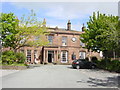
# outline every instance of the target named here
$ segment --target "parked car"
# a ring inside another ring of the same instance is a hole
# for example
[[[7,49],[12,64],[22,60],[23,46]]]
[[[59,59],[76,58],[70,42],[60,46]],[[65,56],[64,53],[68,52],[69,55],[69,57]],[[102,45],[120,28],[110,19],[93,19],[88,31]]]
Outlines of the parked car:
[[[92,69],[96,68],[96,64],[85,59],[77,59],[79,60],[74,60],[72,63],[72,67],[78,69],[83,68],[88,69]]]

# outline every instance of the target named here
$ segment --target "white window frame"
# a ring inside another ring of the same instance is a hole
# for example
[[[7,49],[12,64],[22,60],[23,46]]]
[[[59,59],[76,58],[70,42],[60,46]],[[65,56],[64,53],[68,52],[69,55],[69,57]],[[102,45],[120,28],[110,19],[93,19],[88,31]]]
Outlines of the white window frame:
[[[67,46],[67,36],[62,36],[62,46]]]
[[[62,51],[61,52],[61,63],[67,63],[68,61],[68,51]],[[63,58],[63,53],[65,52],[65,58],[64,56],[65,60],[64,62]]]
[[[53,36],[52,35],[48,35],[48,37],[47,37],[50,45],[53,44]]]
[[[84,43],[80,40],[80,45],[81,47],[85,47],[85,43]],[[84,39],[82,37],[80,39]]]
[[[31,50],[27,50],[27,62],[31,62],[32,59],[31,56],[32,53]],[[31,60],[28,59],[29,57],[30,59]]]

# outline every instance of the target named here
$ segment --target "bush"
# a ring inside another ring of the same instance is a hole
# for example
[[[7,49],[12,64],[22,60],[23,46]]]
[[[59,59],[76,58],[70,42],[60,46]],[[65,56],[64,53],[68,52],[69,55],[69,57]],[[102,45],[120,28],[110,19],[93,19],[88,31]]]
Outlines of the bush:
[[[104,69],[109,71],[120,72],[120,61],[118,60],[104,59],[101,60],[96,63],[99,68]]]
[[[112,67],[108,68],[108,70],[118,72],[120,72],[120,61],[116,60],[112,60],[110,66]]]
[[[24,63],[26,59],[25,55],[23,54],[25,53],[18,53],[20,52],[16,53],[17,63]]]
[[[89,61],[89,58],[88,57],[84,58],[88,61]]]
[[[12,51],[4,51],[2,54],[2,64],[13,64],[15,62],[16,58],[16,56],[14,52]]]
[[[97,57],[96,58],[95,56],[91,58],[91,60],[93,63],[97,63],[98,60]]]
[[[22,53],[18,53],[20,52],[15,53],[14,51],[4,51],[2,54],[2,64],[8,64],[9,65],[17,63],[19,64],[20,62],[21,64],[25,62],[26,58],[24,54]]]
[[[99,65],[98,66],[103,69],[107,69],[111,61],[110,59],[102,59],[99,63]]]

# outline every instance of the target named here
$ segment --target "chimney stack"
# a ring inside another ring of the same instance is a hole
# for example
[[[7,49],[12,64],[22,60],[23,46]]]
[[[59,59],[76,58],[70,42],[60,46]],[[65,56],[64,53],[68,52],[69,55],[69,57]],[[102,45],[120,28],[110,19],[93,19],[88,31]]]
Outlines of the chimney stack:
[[[71,23],[69,19],[67,25],[67,30],[71,30]]]

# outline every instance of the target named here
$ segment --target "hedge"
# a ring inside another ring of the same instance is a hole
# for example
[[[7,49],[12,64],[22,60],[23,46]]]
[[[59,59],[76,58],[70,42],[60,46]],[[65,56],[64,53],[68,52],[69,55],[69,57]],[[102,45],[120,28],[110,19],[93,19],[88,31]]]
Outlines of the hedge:
[[[104,59],[100,59],[102,60],[93,60],[92,62],[96,63],[97,67],[102,69],[107,70],[113,72],[111,71],[116,72],[120,73],[120,61],[118,60]]]

